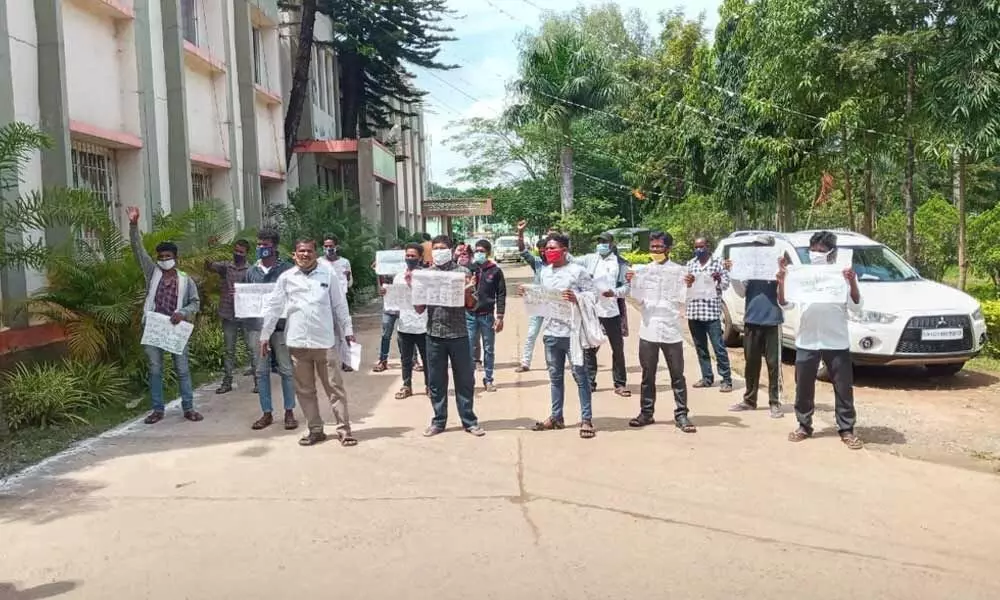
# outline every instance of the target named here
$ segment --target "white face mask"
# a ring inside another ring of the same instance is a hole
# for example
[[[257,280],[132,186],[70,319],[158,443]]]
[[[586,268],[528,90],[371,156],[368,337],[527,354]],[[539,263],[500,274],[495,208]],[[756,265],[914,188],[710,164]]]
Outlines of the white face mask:
[[[811,264],[828,264],[828,259],[832,251],[822,252],[810,251],[809,254]]]
[[[453,261],[452,251],[449,249],[434,249],[432,252],[433,261],[436,266],[444,266]]]
[[[167,271],[171,270],[175,268],[176,262],[173,258],[169,260],[162,260],[157,262],[158,267],[163,271]]]

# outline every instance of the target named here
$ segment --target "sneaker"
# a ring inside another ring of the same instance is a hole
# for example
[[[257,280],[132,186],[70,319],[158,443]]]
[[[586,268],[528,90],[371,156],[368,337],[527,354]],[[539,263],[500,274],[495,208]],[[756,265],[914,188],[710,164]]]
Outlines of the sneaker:
[[[703,379],[702,379],[694,383],[692,387],[697,388],[705,388],[712,387],[713,382]]]
[[[353,372],[354,370],[351,366],[345,363],[342,363],[341,367],[343,372]]]
[[[784,416],[784,411],[780,405],[771,405],[770,408],[770,417],[774,419],[783,418]]]
[[[719,389],[720,393],[729,393],[733,391],[733,384],[730,382],[722,382]]]
[[[522,364],[513,370],[517,373],[521,373],[528,372],[531,368],[527,365]]]
[[[486,431],[482,428],[477,425],[476,426],[470,427],[466,429],[466,432],[476,437],[482,437],[486,435]]]
[[[233,388],[231,382],[227,381],[223,381],[219,387],[215,391],[216,394],[224,394],[232,391]]]
[[[496,385],[492,383],[485,383],[484,386],[485,391],[490,393],[499,391]]]
[[[735,412],[752,411],[756,410],[756,406],[751,405],[744,401],[730,406],[728,410],[731,412]]]
[[[444,429],[438,426],[432,425],[423,431],[423,437],[432,437],[437,435],[443,433]]]

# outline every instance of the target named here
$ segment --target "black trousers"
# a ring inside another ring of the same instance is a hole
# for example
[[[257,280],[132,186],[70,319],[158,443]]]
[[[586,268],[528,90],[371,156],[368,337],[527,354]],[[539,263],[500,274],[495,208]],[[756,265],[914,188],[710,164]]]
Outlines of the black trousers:
[[[761,371],[762,361],[766,363],[768,374],[768,398],[770,406],[780,406],[779,394],[780,388],[780,335],[781,325],[770,326],[746,324],[744,333],[745,371],[745,384],[744,403],[756,407],[758,402],[759,382]]]
[[[397,332],[398,345],[402,364],[402,372],[403,386],[412,388],[412,375],[417,352],[419,351],[421,361],[427,365],[426,334],[416,334]],[[424,378],[425,388],[428,384],[426,368],[424,371]]]
[[[815,407],[815,383],[820,363],[825,363],[834,387],[835,407],[835,417],[839,433],[853,432],[856,419],[856,414],[853,393],[853,367],[849,350],[809,350],[797,348],[795,377],[796,385],[795,411],[798,422],[807,432],[813,433],[812,420]]]
[[[474,395],[475,389],[474,368],[467,335],[456,338],[441,338],[428,335],[426,345],[425,372],[430,390],[431,402],[434,414],[432,425],[442,428],[446,428],[448,412],[448,367],[450,362],[456,390],[456,403],[462,426],[467,429],[478,425],[477,417],[474,411]]]
[[[612,375],[614,388],[626,387],[626,369],[624,351],[624,340],[622,332],[622,319],[620,315],[613,317],[599,319],[607,337],[612,353]],[[592,387],[596,386],[597,362],[597,353],[600,348],[585,349],[585,363]]]
[[[656,378],[660,352],[664,355],[670,377],[675,404],[674,416],[677,418],[688,414],[686,382],[684,372],[683,342],[669,343],[659,343],[640,339],[639,344],[639,360],[642,371],[640,407],[640,413],[651,418],[654,414],[656,399]]]

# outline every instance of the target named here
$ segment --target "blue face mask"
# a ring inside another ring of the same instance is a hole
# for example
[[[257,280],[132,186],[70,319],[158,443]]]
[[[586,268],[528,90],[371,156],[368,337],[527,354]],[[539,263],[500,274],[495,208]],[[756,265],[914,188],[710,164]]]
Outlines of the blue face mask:
[[[610,253],[611,249],[609,244],[605,243],[599,243],[596,247],[597,253],[602,256],[606,256]]]
[[[708,256],[709,252],[708,248],[700,247],[702,248],[696,248],[694,251],[695,256],[700,259]]]
[[[474,262],[477,264],[481,264],[486,263],[487,257],[486,253],[482,252],[475,252],[473,258]]]
[[[274,253],[274,249],[269,247],[258,247],[256,251],[256,255],[258,259],[265,259],[271,257]]]

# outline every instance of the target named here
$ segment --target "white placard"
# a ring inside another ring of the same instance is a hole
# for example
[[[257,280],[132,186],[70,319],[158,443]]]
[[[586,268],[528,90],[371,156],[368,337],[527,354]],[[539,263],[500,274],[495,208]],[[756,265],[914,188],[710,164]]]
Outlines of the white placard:
[[[406,267],[405,262],[405,250],[387,250],[376,252],[375,270],[378,275],[388,276],[397,274],[404,271]]]
[[[362,351],[362,346],[355,342],[348,345],[348,363],[354,371],[358,371],[361,365]]]
[[[387,284],[384,287],[386,291],[383,297],[383,310],[387,312],[398,312],[404,308],[413,309],[412,292],[411,287],[404,282]]]
[[[276,284],[272,283],[262,284],[256,284],[236,283],[234,286],[234,314],[236,318],[262,318],[264,303],[267,297],[274,291]]]
[[[853,268],[853,248],[838,248],[837,250],[835,263],[845,268],[849,267]]]
[[[179,355],[183,353],[193,330],[193,324],[186,321],[182,321],[176,325],[172,324],[169,316],[154,312],[146,312],[145,317],[145,323],[141,345],[157,347],[170,353]]]
[[[669,265],[665,267],[649,268],[636,272],[631,285],[631,293],[634,298],[650,305],[684,302],[686,295],[686,285],[683,281],[687,269],[679,265]]]
[[[465,299],[466,277],[463,272],[422,269],[413,272],[411,276],[412,290],[412,303],[416,306],[422,306],[465,307]]]
[[[844,278],[843,271],[844,267],[837,265],[796,265],[787,267],[787,275],[785,281],[785,297],[790,302],[798,304],[845,304],[849,290],[849,284]]]
[[[732,268],[730,272],[731,279],[744,282],[752,280],[775,281],[779,266],[778,262],[781,256],[781,249],[774,246],[737,246],[731,247],[729,257],[732,263]]]
[[[692,300],[701,299],[710,300],[718,297],[718,282],[716,282],[711,273],[703,272],[695,274],[695,280],[691,286],[687,289],[687,300]]]
[[[563,290],[544,287],[539,285],[524,285],[524,299],[526,311],[529,316],[539,316],[564,321],[571,321],[573,317],[573,305],[562,298]]]

